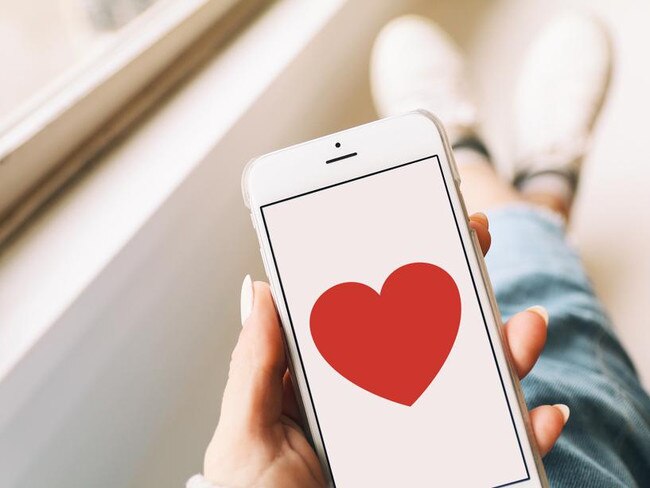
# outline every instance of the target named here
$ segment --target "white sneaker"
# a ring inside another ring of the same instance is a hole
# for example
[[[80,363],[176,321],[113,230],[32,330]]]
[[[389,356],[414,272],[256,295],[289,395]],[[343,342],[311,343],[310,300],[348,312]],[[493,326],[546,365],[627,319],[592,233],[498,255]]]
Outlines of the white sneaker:
[[[426,18],[414,15],[408,15],[391,20],[378,35],[373,47],[370,66],[371,89],[376,108],[381,117],[396,115],[418,109],[426,109],[438,117],[445,126],[451,144],[473,135],[476,124],[476,110],[468,95],[468,88],[464,70],[464,60],[460,51],[448,35],[434,23]]]
[[[570,203],[577,182],[581,162],[588,148],[591,131],[605,97],[611,66],[611,56],[609,39],[603,27],[592,18],[576,13],[567,13],[547,26],[531,47],[523,67],[515,96],[515,185],[523,191],[530,190],[535,186],[557,187],[558,177],[564,179],[564,195]]]

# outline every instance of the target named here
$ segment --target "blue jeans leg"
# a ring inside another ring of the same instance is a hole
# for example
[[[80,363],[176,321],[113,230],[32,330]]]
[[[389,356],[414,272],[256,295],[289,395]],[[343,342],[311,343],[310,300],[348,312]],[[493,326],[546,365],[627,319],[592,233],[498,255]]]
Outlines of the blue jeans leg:
[[[634,367],[615,335],[610,322],[594,292],[577,254],[566,242],[563,224],[551,214],[532,207],[519,205],[502,208],[491,213],[489,223],[494,242],[486,260],[500,310],[505,318],[530,306],[539,304],[546,307],[550,316],[547,344],[535,368],[521,383],[530,409],[543,404],[565,403],[571,408],[571,415],[564,432],[556,445],[543,461],[552,487],[650,487],[650,399],[638,380]]]

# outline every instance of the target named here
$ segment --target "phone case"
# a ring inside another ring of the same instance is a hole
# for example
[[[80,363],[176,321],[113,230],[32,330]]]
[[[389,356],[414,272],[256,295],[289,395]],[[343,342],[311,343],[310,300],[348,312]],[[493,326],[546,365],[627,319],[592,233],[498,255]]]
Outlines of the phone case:
[[[518,377],[513,365],[512,357],[508,348],[504,346],[505,339],[502,325],[496,327],[506,360],[509,374],[514,387],[518,405],[521,411],[529,443],[532,451],[536,469],[543,487],[549,487],[548,481],[539,451],[535,442],[527,407]],[[469,222],[469,217],[460,188],[461,180],[447,135],[440,120],[426,110],[417,110],[413,112],[426,117],[435,125],[442,140],[446,158],[449,164],[454,183],[454,187],[460,202],[465,222]],[[467,223],[475,256],[478,263],[478,272],[488,296],[490,309],[497,325],[503,323],[489,276],[481,248],[475,233]],[[256,162],[264,156],[260,156],[250,160],[245,166],[241,180],[243,200],[247,208],[251,211],[251,201],[248,189],[248,177]],[[291,374],[294,375],[294,369],[291,356],[285,343],[285,351],[287,355]],[[296,389],[296,396],[303,415],[305,414],[302,396]],[[311,431],[306,433],[313,444]],[[302,144],[309,144],[309,140]],[[262,258],[266,260],[262,251]],[[284,329],[286,324],[282,324]]]

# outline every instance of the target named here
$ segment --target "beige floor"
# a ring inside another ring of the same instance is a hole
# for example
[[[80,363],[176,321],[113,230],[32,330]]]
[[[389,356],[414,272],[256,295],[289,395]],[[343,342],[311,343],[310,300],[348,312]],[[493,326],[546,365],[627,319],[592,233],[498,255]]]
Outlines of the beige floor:
[[[570,4],[594,12],[610,27],[615,53],[615,69],[609,97],[595,134],[592,150],[587,160],[570,234],[580,249],[597,289],[613,318],[620,335],[635,361],[646,387],[650,387],[650,314],[648,306],[650,299],[650,159],[648,152],[650,105],[650,28],[650,2],[602,0],[562,2],[537,0],[500,0],[491,2],[471,0],[462,2],[438,2],[426,8],[429,14],[443,24],[465,48],[471,60],[475,85],[484,115],[484,131],[500,164],[507,168],[509,164],[508,136],[511,130],[510,95],[519,65],[527,45],[546,21]]]

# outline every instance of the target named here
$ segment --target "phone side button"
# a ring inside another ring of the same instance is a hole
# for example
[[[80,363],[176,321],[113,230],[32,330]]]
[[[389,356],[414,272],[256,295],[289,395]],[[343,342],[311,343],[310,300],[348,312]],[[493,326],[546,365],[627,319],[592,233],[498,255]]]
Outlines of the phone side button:
[[[468,213],[464,198],[459,184],[457,182],[455,185],[460,203],[465,219],[468,220],[469,218],[469,213]]]
[[[461,181],[460,175],[458,169],[457,162],[456,164],[455,158],[452,152],[452,154],[449,159],[453,178],[457,185],[460,185]]]
[[[261,247],[259,249],[263,264],[267,277],[270,287],[271,294],[274,301],[277,305],[277,296],[273,280],[271,278],[270,268],[269,265],[269,261],[266,256],[266,254]]]
[[[266,255],[262,248],[260,246],[259,250],[262,260],[265,271],[268,279],[270,280],[270,275],[268,263],[266,257]]]
[[[483,269],[484,265],[483,259],[480,258],[484,255],[483,254],[482,249],[476,231],[472,228],[470,228],[471,239],[476,253],[479,261],[479,264]]]
[[[488,295],[489,301],[495,317],[499,321],[501,320],[498,306],[485,261],[476,232],[471,228],[472,239],[476,252],[478,262],[484,285]]]

